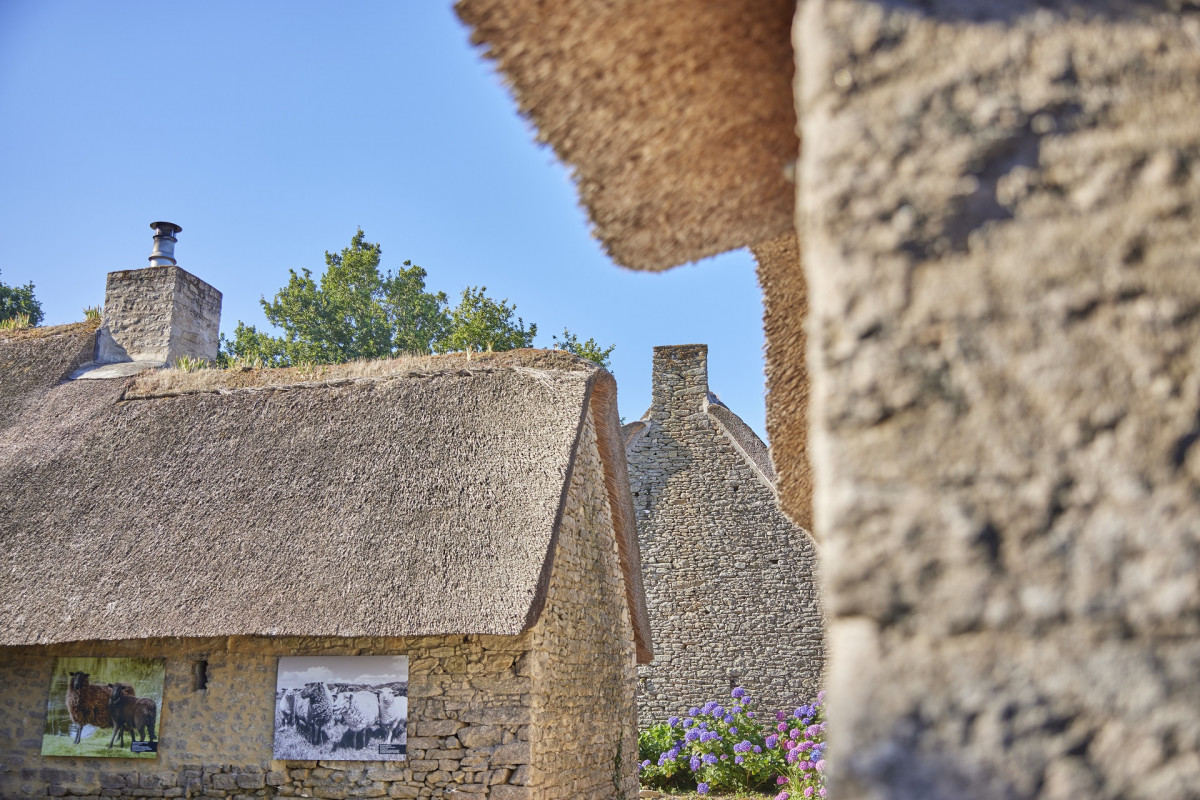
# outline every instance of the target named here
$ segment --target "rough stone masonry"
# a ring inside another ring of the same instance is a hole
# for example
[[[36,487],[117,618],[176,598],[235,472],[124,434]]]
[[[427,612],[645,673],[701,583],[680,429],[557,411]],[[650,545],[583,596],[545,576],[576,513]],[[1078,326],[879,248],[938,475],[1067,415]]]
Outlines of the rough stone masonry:
[[[1200,17],[1191,3],[922,3],[817,0],[801,4],[795,34],[802,145],[798,213],[810,290],[809,365],[813,380],[812,454],[831,617],[834,792],[846,798],[1196,798],[1200,793],[1200,262]]]
[[[643,727],[711,700],[726,701],[733,686],[742,685],[757,699],[759,710],[772,712],[810,702],[819,690],[824,662],[824,632],[816,578],[818,552],[810,534],[788,520],[779,509],[773,489],[774,474],[766,448],[750,428],[709,393],[705,344],[654,347],[652,406],[641,421],[628,425],[626,448],[655,653],[654,662],[639,666],[638,718]]]

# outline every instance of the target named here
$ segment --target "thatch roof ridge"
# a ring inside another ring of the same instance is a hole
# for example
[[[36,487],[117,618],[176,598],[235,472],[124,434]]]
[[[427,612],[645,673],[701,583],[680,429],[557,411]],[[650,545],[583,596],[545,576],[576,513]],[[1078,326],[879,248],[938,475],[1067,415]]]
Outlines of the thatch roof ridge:
[[[339,364],[265,368],[238,367],[189,370],[170,368],[143,372],[136,377],[127,394],[127,399],[145,399],[207,392],[224,393],[248,390],[280,390],[304,387],[340,386],[355,380],[378,380],[402,377],[425,378],[453,374],[488,374],[497,370],[572,371],[587,372],[602,369],[591,362],[564,351],[528,348],[492,353],[459,352],[435,355],[409,355],[383,359],[353,361]]]
[[[101,324],[99,318],[51,326],[41,326],[13,329],[0,329],[0,343],[23,340],[38,339],[54,336],[71,336],[84,333],[91,333],[97,331]]]

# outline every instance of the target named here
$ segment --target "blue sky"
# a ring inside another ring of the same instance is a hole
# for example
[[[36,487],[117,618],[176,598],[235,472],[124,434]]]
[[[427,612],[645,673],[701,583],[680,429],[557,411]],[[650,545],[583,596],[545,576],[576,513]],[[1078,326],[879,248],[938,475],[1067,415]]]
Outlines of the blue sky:
[[[63,0],[0,0],[0,280],[11,285],[33,281],[49,325],[79,320],[85,306],[102,304],[106,272],[144,266],[151,249],[150,221],[164,219],[180,224],[178,263],[224,292],[222,330],[229,334],[238,321],[266,326],[258,300],[285,285],[288,268],[323,268],[323,252],[345,248],[358,225],[382,246],[385,269],[409,259],[428,270],[428,286],[455,297],[467,285],[487,285],[489,295],[516,303],[519,316],[538,324],[540,347],[565,326],[581,337],[612,345],[622,415],[637,419],[649,404],[651,348],[657,344],[708,343],[711,388],[764,438],[762,307],[751,255],[743,250],[657,275],[617,268],[594,240],[566,168],[535,137],[491,65],[473,47],[447,2],[67,2]]]

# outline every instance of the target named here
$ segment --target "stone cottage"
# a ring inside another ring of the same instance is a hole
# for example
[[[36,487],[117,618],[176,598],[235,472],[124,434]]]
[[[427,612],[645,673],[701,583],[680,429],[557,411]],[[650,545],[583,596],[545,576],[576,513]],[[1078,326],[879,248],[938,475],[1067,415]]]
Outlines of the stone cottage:
[[[642,419],[623,427],[655,656],[653,663],[638,666],[640,722],[660,722],[710,700],[727,698],[734,685],[746,687],[762,710],[775,711],[811,702],[819,690],[824,658],[823,628],[817,583],[817,548],[809,533],[787,519],[778,506],[774,490],[774,472],[767,448],[750,427],[708,390],[706,345],[654,347],[651,406]]]
[[[0,796],[220,796],[596,798],[636,797],[636,662],[651,658],[636,536],[612,376],[564,353],[538,351],[410,359],[326,370],[136,371],[161,364],[166,352],[204,357],[220,295],[195,277],[170,265],[110,274],[101,342],[112,338],[125,361],[96,365],[98,331],[88,323],[0,334]],[[293,762],[271,760],[278,656],[406,654],[409,663],[407,761]],[[158,758],[145,760],[42,756],[53,661],[68,656],[165,658]]]
[[[1031,0],[722,0],[590,3],[585,0],[459,0],[458,10],[545,141],[569,167],[599,238],[618,264],[655,271],[742,246],[754,250],[764,291],[768,374],[767,421],[783,508],[800,524],[813,507],[830,625],[831,794],[851,798],[1196,798],[1200,777],[1200,286],[1196,267],[1200,225],[1200,18],[1194,0],[1078,2]]]

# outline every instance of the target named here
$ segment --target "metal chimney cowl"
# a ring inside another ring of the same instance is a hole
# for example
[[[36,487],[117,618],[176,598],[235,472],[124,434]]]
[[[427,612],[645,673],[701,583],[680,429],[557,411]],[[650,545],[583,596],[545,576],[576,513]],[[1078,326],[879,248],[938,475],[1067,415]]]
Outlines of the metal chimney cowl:
[[[174,223],[163,221],[157,221],[150,224],[151,229],[155,231],[154,240],[154,249],[149,258],[150,266],[154,267],[163,266],[175,266],[177,262],[174,257],[174,247],[177,242],[176,234],[182,231],[182,227]]]

